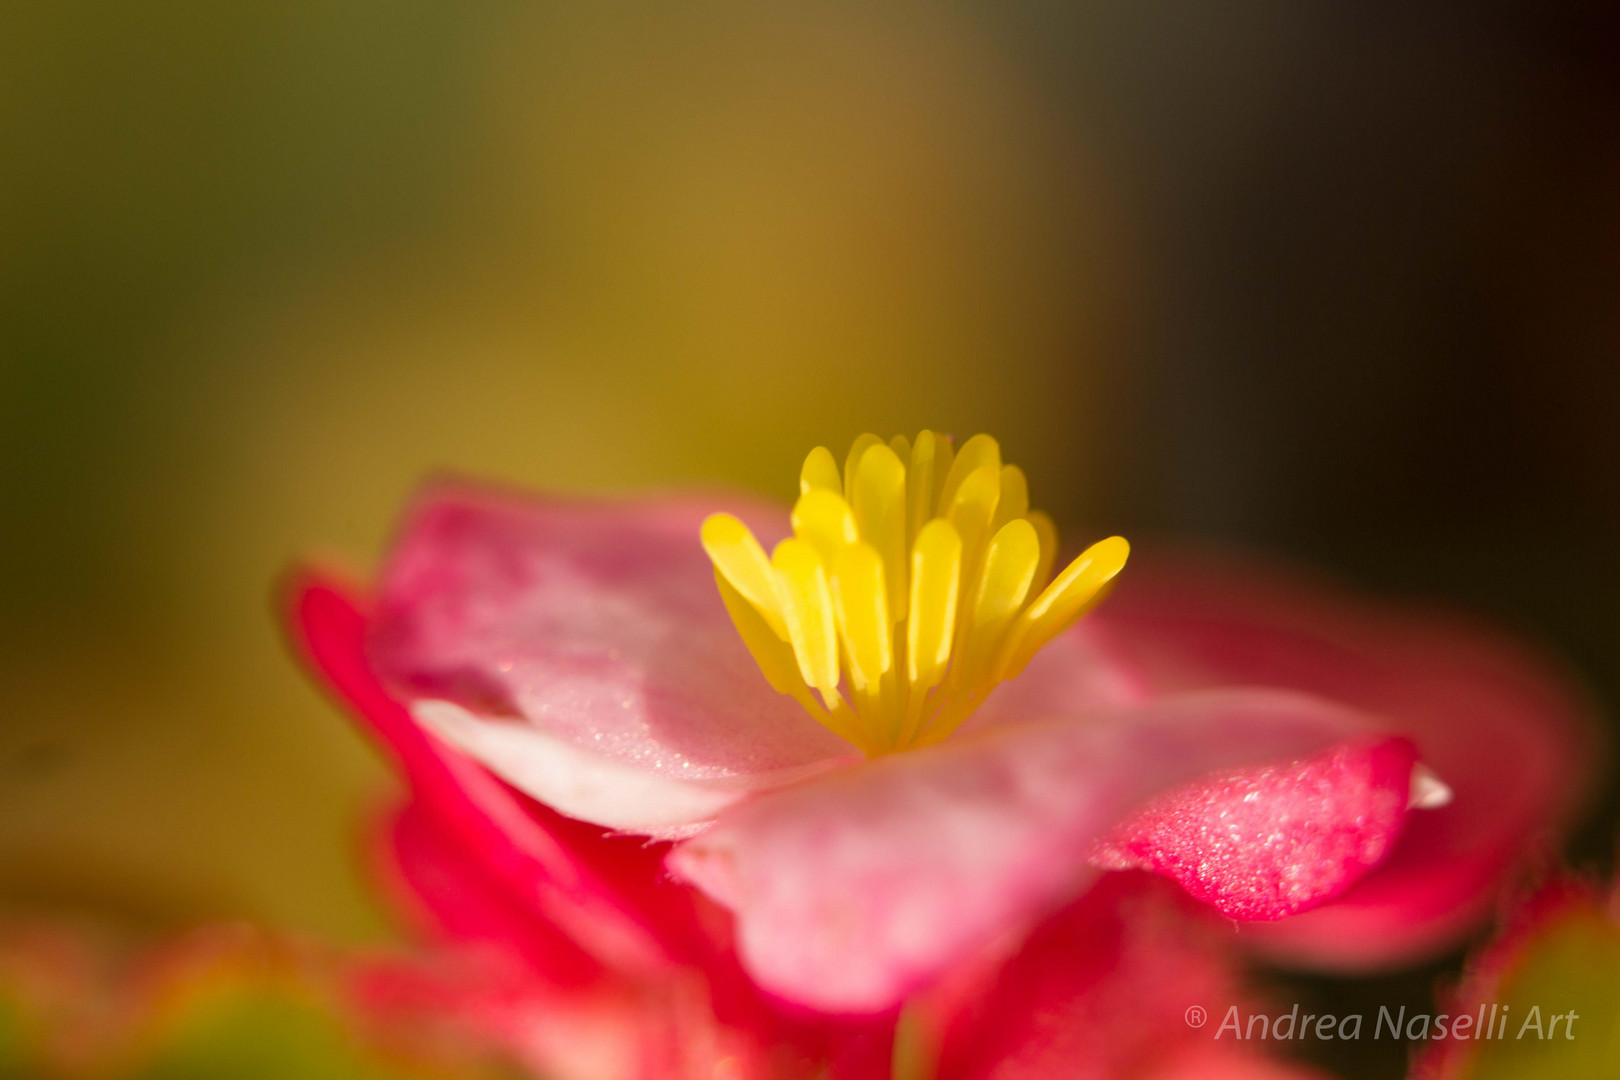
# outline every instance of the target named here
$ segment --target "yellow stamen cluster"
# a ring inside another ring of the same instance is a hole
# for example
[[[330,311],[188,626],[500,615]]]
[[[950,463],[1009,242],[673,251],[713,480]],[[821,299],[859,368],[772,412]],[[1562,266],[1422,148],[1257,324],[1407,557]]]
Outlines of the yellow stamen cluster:
[[[741,636],[773,688],[798,700],[816,719],[870,756],[939,741],[955,730],[1000,682],[1018,675],[1036,651],[1093,606],[1125,563],[1129,544],[1117,535],[1092,545],[1048,583],[1057,548],[1057,531],[1046,514],[1029,510],[1026,478],[1016,466],[1003,465],[996,440],[979,434],[954,451],[950,438],[924,430],[914,442],[901,435],[887,443],[869,433],[855,440],[841,471],[829,450],[819,446],[805,459],[792,518],[793,534],[767,554],[745,525],[730,514],[713,514],[702,525],[702,543],[714,564],[720,593]]]

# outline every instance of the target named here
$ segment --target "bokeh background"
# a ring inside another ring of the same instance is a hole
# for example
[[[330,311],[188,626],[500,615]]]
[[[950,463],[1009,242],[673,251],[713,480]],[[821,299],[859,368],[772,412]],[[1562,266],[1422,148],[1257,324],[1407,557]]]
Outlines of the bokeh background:
[[[412,485],[446,468],[550,489],[615,491],[718,482],[789,496],[803,451],[866,431],[992,431],[1059,521],[1245,545],[1324,567],[1375,590],[1471,604],[1546,642],[1611,703],[1620,688],[1620,12],[1604,0],[924,4],[757,3],[568,5],[380,0],[13,0],[0,6],[0,905],[94,912],[147,928],[242,915],[348,942],[387,935],[356,863],[356,823],[389,786],[379,762],[294,669],[274,624],[276,576],[310,552],[368,567]],[[1613,809],[1597,807],[1579,851],[1599,859],[1611,837]]]

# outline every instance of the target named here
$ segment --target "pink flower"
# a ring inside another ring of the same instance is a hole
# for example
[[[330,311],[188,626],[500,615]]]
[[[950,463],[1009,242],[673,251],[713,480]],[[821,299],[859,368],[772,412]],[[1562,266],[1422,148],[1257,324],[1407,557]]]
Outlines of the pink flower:
[[[1254,945],[1294,960],[1354,968],[1394,963],[1444,947],[1475,921],[1527,848],[1561,825],[1585,787],[1590,756],[1580,709],[1534,659],[1495,637],[1428,616],[1373,610],[1323,589],[1225,570],[1136,560],[1106,605],[1079,623],[1125,561],[1122,540],[1094,545],[1042,590],[1056,545],[1048,522],[1027,510],[1022,478],[982,436],[952,455],[942,439],[922,516],[905,500],[927,433],[915,445],[862,439],[842,475],[823,450],[807,461],[793,537],[768,558],[748,545],[785,535],[788,512],[748,500],[696,496],[625,502],[539,500],[469,487],[431,490],[413,507],[371,599],[317,578],[300,583],[296,627],[313,664],[394,750],[414,793],[393,834],[399,866],[448,930],[521,948],[555,981],[703,970],[718,1015],[781,1024],[773,997],[826,1013],[879,1015],[1015,942],[1083,895],[1104,871],[1135,866],[1163,873],[1244,926]],[[826,1049],[858,1029],[800,1019],[787,1041]]]

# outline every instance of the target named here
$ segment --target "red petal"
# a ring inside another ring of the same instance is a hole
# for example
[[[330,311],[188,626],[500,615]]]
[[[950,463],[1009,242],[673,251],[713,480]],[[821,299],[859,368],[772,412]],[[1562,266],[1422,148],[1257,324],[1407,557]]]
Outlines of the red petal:
[[[1282,1080],[1315,1075],[1260,1057],[1263,1046],[1214,1040],[1222,1014],[1233,1005],[1248,1008],[1226,945],[1231,936],[1168,886],[1144,875],[1125,874],[1108,877],[1082,899],[1044,924],[968,1006],[947,1017],[938,1080]],[[1188,1010],[1202,1010],[1203,1025],[1190,1025]]]
[[[1172,877],[1194,896],[1236,920],[1272,920],[1297,913],[1340,894],[1386,858],[1405,822],[1416,750],[1407,739],[1393,738],[1371,743],[1348,743],[1325,754],[1289,765],[1252,768],[1194,782],[1154,798],[1114,830],[1093,855],[1093,862],[1110,869],[1145,868]]]
[[[418,921],[447,942],[485,942],[521,960],[544,985],[567,990],[600,982],[607,970],[552,923],[512,895],[499,875],[442,834],[431,815],[414,802],[393,815],[386,830],[386,880],[392,879],[398,905],[407,910],[419,909],[423,917]]]

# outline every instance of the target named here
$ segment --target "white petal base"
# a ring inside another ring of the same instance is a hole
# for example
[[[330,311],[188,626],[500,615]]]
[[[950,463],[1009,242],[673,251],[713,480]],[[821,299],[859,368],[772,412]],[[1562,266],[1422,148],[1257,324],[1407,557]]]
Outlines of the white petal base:
[[[450,701],[424,698],[411,704],[411,713],[417,721],[525,793],[565,815],[613,829],[669,839],[692,834],[747,792],[736,785],[724,786],[675,779],[594,754],[518,720],[483,718]]]

